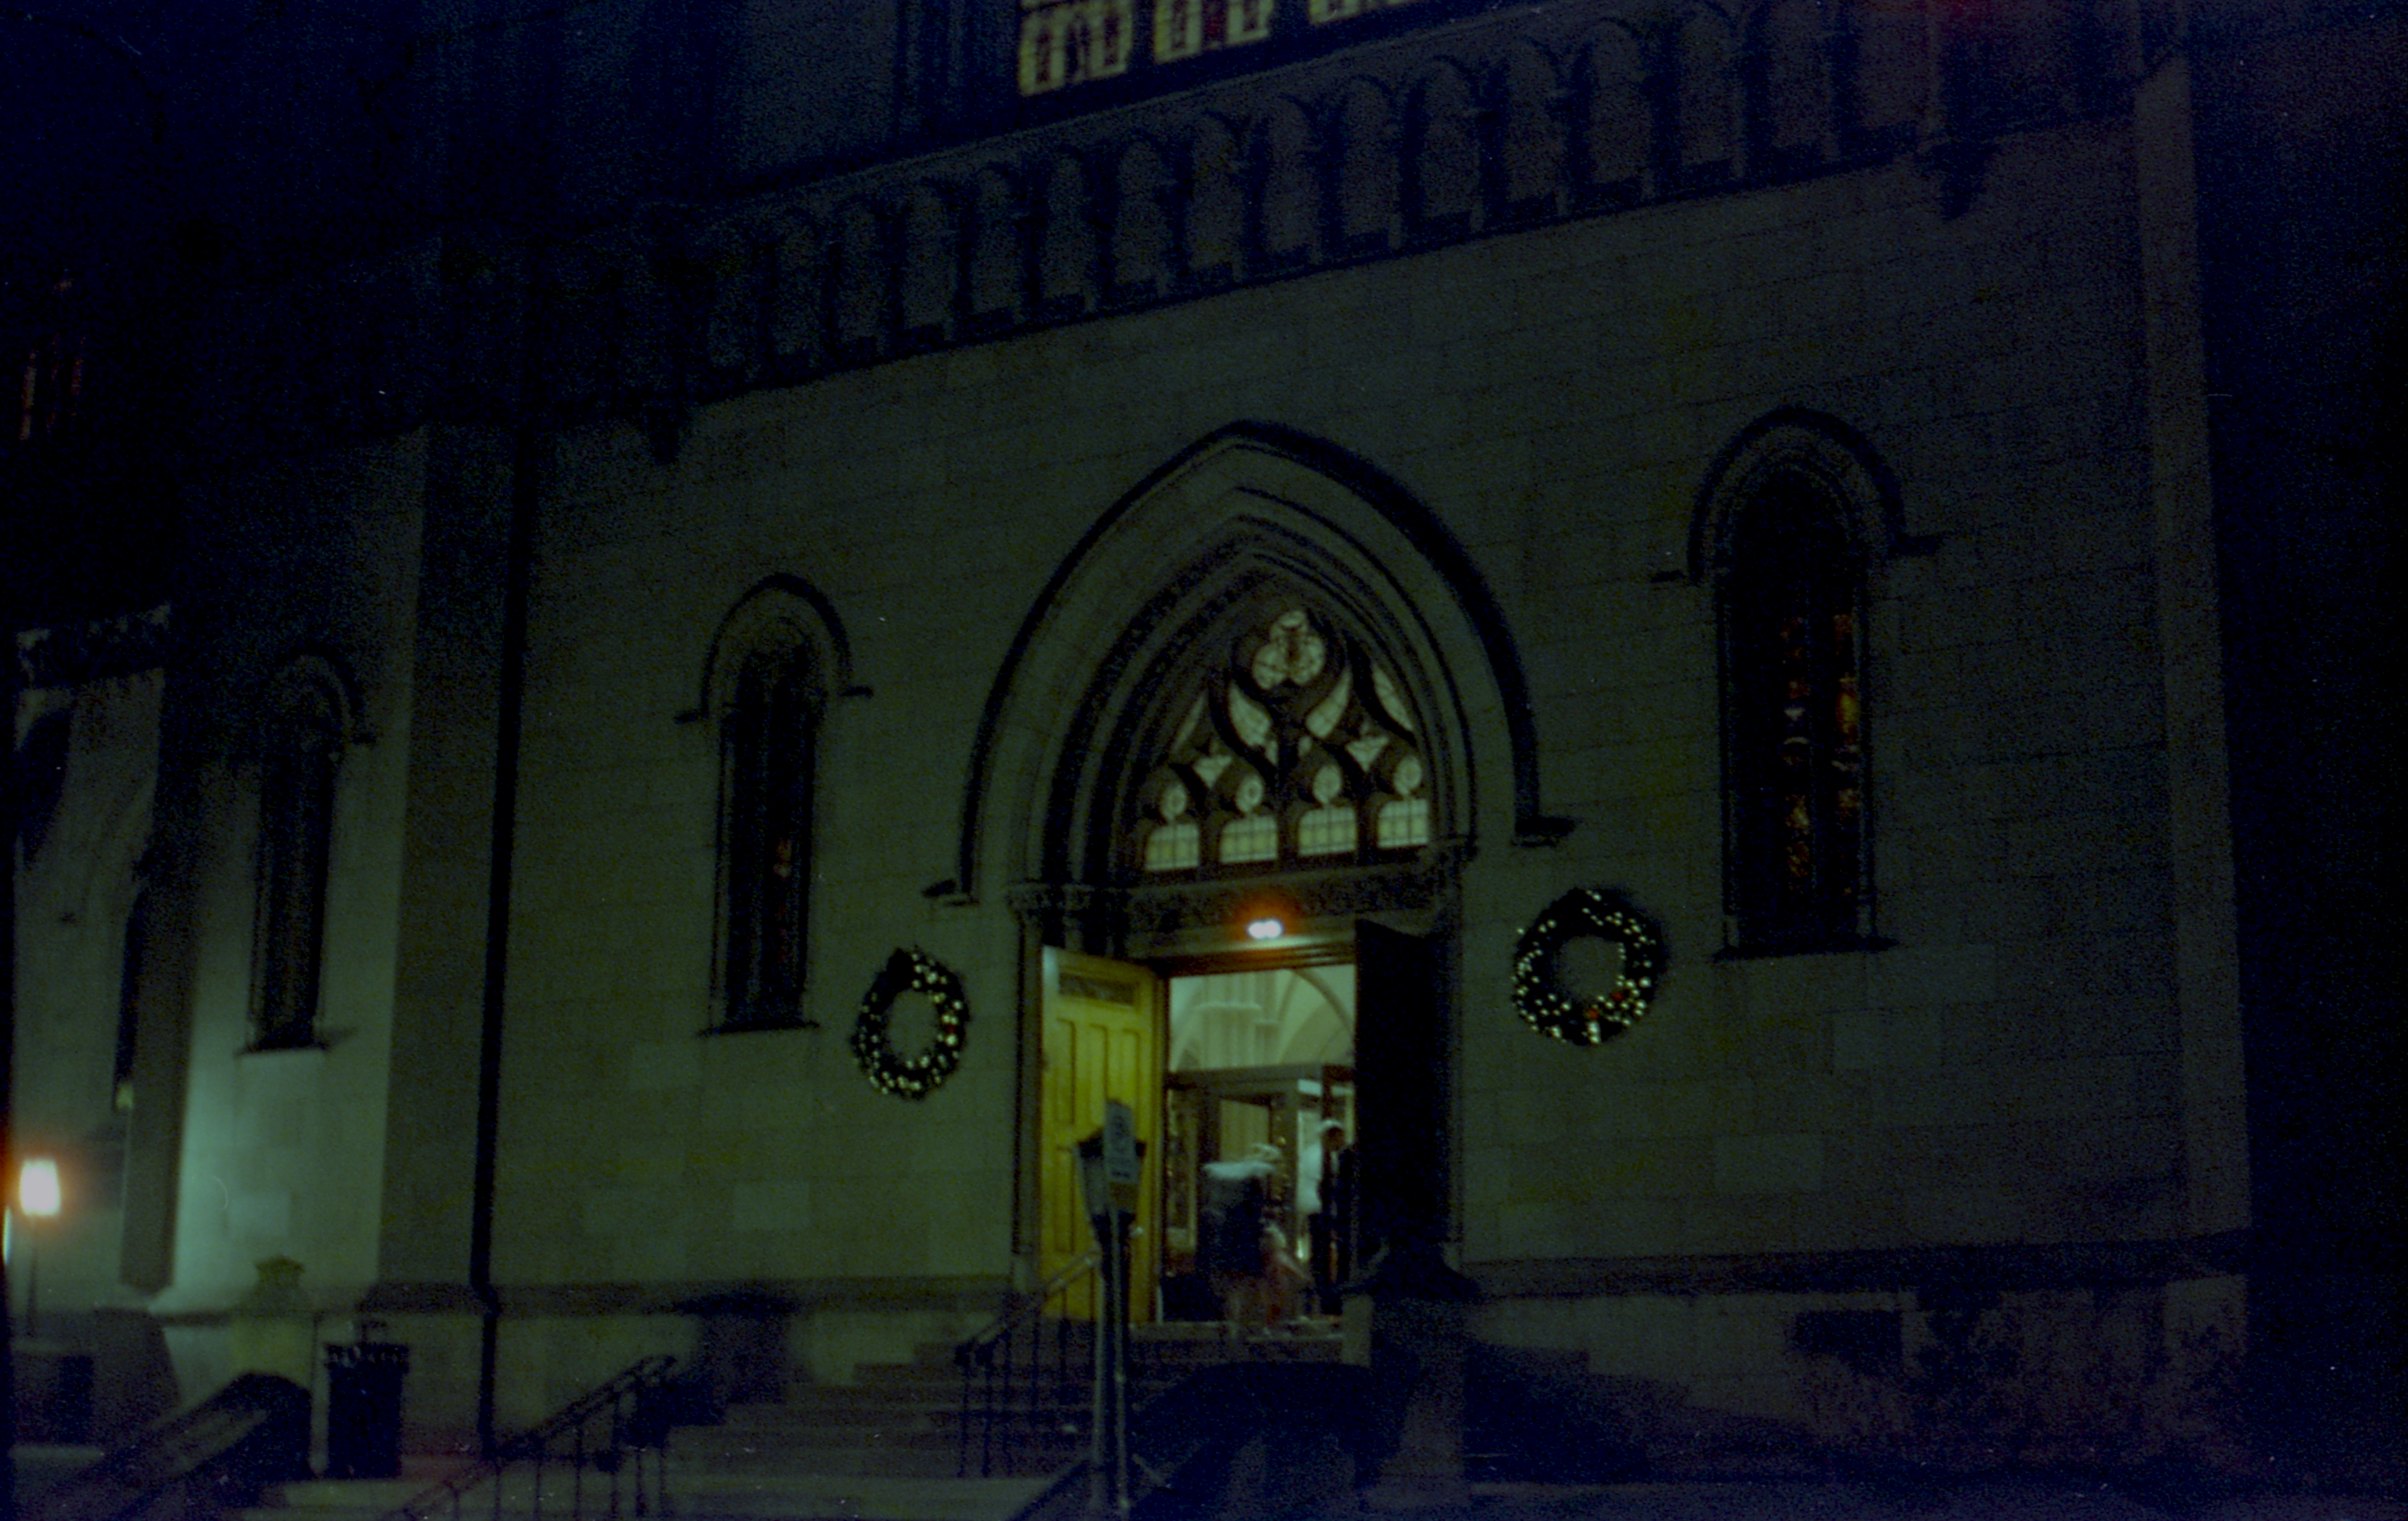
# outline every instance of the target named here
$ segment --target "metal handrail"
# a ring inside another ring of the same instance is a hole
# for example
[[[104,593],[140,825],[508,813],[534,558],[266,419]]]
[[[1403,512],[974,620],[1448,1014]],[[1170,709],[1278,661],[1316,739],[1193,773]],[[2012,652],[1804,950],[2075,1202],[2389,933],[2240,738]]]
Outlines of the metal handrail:
[[[308,1477],[309,1395],[302,1386],[274,1375],[252,1372],[238,1376],[200,1404],[152,1424],[135,1440],[40,1493],[23,1497],[19,1513],[29,1521],[121,1521],[140,1516],[231,1513],[253,1502],[267,1485]]]
[[[1063,1397],[1071,1398],[1083,1387],[1071,1352],[1072,1322],[1068,1313],[1075,1288],[1085,1288],[1089,1322],[1094,1320],[1099,1302],[1100,1252],[1091,1252],[1057,1271],[1038,1288],[1013,1299],[993,1321],[956,1346],[954,1356],[963,1376],[963,1393],[957,1432],[957,1476],[968,1476],[973,1427],[978,1430],[979,1476],[993,1476],[996,1459],[996,1433],[1003,1411],[1015,1393],[1017,1347],[1023,1330],[1028,1334],[1024,1385],[1018,1390],[1032,1419],[1038,1412],[1039,1393],[1050,1380]],[[1065,1312],[1054,1317],[1054,1355],[1049,1363],[1045,1355],[1045,1310],[1059,1301]],[[1009,1445],[1002,1456],[1008,1471],[1014,1454]]]
[[[512,1470],[532,1464],[532,1516],[538,1521],[544,1516],[546,1468],[565,1462],[570,1471],[566,1521],[583,1521],[589,1470],[608,1476],[607,1510],[598,1513],[611,1517],[666,1514],[664,1458],[669,1421],[666,1375],[676,1360],[665,1355],[639,1360],[528,1430],[506,1442],[474,1466],[425,1489],[385,1515],[382,1521],[421,1521],[441,1514],[456,1521],[465,1514],[468,1497],[489,1483],[492,1487],[492,1515],[498,1521],[503,1514],[505,1481]],[[589,1431],[607,1416],[598,1437],[589,1444]],[[646,1453],[651,1455],[648,1494]]]

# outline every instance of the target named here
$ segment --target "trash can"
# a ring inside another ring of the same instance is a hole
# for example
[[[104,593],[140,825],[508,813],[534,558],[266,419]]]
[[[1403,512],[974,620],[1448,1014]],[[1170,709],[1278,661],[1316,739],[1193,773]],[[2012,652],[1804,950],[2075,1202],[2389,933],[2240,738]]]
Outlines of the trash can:
[[[403,1386],[408,1365],[408,1347],[396,1343],[364,1340],[348,1344],[330,1343],[326,1346],[329,1390],[328,1401],[326,1477],[337,1480],[398,1477]]]

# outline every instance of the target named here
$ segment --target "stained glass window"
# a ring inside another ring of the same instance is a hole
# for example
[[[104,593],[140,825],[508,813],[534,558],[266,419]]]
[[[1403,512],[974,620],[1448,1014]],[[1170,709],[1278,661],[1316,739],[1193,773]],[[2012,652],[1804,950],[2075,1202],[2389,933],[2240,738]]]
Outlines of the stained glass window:
[[[1866,885],[1865,757],[1860,667],[1861,567],[1839,503],[1802,472],[1776,474],[1743,509],[1730,531],[1718,592],[1725,643],[1728,897],[1741,945],[1760,950],[1810,949],[1849,941],[1860,934]]]
[[[252,1002],[253,1049],[291,1049],[316,1045],[337,772],[343,742],[343,709],[338,690],[321,671],[302,667],[287,673],[272,685],[261,731],[264,743],[256,879]]]
[[[1023,0],[1019,56],[1020,91],[1025,96],[1125,73],[1135,46],[1137,0]]]
[[[815,743],[821,696],[809,662],[796,650],[756,651],[741,665],[723,726],[724,983],[730,1026],[798,1023],[806,977]]]
[[[45,323],[22,344],[15,426],[10,431],[18,444],[57,441],[71,435],[84,402],[89,340],[79,321],[76,281],[64,273],[51,280]]]
[[[1212,648],[1202,669],[1196,672],[1154,762],[1139,788],[1128,839],[1133,864],[1146,875],[1363,861],[1420,849],[1433,839],[1433,819],[1415,723],[1398,682],[1355,640],[1328,619],[1294,603],[1244,625],[1235,639]]]
[[[1125,74],[1136,65],[1173,63],[1269,39],[1297,15],[1311,26],[1344,22],[1410,4],[1415,0],[1019,0],[1018,81],[1022,95],[1036,95]]]

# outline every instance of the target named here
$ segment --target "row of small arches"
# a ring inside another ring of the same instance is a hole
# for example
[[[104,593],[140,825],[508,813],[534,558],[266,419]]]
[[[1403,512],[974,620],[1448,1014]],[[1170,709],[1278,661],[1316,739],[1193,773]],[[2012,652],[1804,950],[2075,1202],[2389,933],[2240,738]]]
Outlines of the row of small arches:
[[[1426,60],[1396,78],[1329,73],[1319,92],[1251,99],[1242,117],[1219,113],[1210,98],[1148,130],[1118,130],[1012,160],[914,165],[911,177],[802,207],[754,208],[695,238],[683,266],[702,304],[698,362],[715,377],[861,363],[999,332],[1575,214],[1799,172],[1911,138],[1931,94],[1931,52],[1920,7],[1911,4],[1833,10],[1809,0],[1774,0],[1739,22],[1696,3],[1650,25],[1610,20],[1557,49],[1495,31],[1492,56]]]
[[[1929,133],[2065,113],[2128,72],[2149,37],[2127,38],[2104,14],[2061,2],[1985,10],[1921,0],[1770,0],[1736,17],[1690,0],[1622,14],[1610,5],[1563,5],[1451,24],[1443,58],[1403,48],[1340,51],[1312,64],[1237,79],[761,197],[704,221],[676,210],[584,232],[532,250],[533,343],[524,362],[540,401],[569,416],[717,395],[1019,330],[1515,227],[1869,161]],[[498,392],[520,366],[517,254],[463,240],[441,251],[439,269],[407,258],[351,272],[306,308],[287,353],[336,401],[329,424],[377,427],[403,423],[439,389],[468,399]],[[461,359],[444,375],[414,351],[438,312]]]

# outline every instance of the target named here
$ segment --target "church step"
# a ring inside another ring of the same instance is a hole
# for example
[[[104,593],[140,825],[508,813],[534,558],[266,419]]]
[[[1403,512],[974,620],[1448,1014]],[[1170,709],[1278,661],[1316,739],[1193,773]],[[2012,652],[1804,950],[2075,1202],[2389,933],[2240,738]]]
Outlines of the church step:
[[[891,1472],[796,1476],[767,1483],[700,1475],[677,1485],[674,1492],[679,1521],[708,1521],[711,1517],[773,1518],[788,1521],[1004,1521],[1037,1495],[1051,1475],[1013,1478],[955,1479],[949,1473],[939,1476],[897,1475]]]
[[[1090,1367],[1075,1356],[1067,1370],[1048,1370],[1032,1397],[1025,1370],[999,1394],[992,1429],[976,1397],[965,1412],[961,1374],[948,1348],[926,1348],[913,1363],[866,1367],[854,1385],[804,1386],[781,1402],[732,1405],[716,1425],[678,1428],[671,1435],[666,1485],[681,1518],[778,1516],[785,1521],[1002,1521],[1044,1478],[1086,1456]],[[1335,1333],[1263,1335],[1237,1342],[1216,1326],[1140,1327],[1132,1338],[1132,1403],[1140,1406],[1200,1369],[1233,1361],[1337,1361],[1340,1345]],[[240,1521],[379,1521],[457,1468],[413,1457],[412,1471],[394,1481],[306,1481],[278,1487]],[[499,1514],[511,1521],[537,1514],[535,1476],[518,1470],[506,1481]],[[560,1515],[573,1487],[572,1476],[555,1467],[542,1484],[543,1514]],[[1023,1477],[961,1481],[955,1477],[966,1455],[973,1472],[984,1462]],[[586,1500],[608,1504],[609,1476],[586,1473]],[[495,1514],[489,1490],[473,1508],[481,1515]]]
[[[1028,1455],[1016,1466],[1023,1477],[958,1478],[955,1443],[859,1442],[832,1446],[798,1444],[755,1453],[749,1461],[685,1452],[682,1430],[674,1441],[662,1483],[669,1513],[688,1521],[716,1516],[783,1518],[788,1521],[1003,1521],[1053,1473],[1083,1456],[1083,1444],[1054,1444]],[[300,1481],[271,1486],[257,1504],[222,1513],[226,1521],[380,1521],[438,1483],[442,1473],[417,1472],[399,1479]],[[554,1467],[538,1485],[531,1471],[514,1470],[504,1479],[497,1507],[491,1488],[472,1491],[463,1509],[464,1515],[514,1521],[571,1516],[579,1486],[576,1476]],[[623,1471],[619,1503],[612,1507],[609,1475],[583,1474],[583,1514],[633,1514],[633,1474]]]
[[[951,1443],[966,1425],[974,1438],[991,1419],[997,1429],[1054,1431],[1084,1429],[1090,1415],[1089,1402],[1005,1408],[992,1413],[975,1409],[967,1415],[956,1407],[935,1412],[863,1411],[845,1420],[806,1418],[749,1423],[741,1428],[707,1428],[678,1435],[677,1450],[696,1457],[720,1456],[735,1458],[798,1444],[840,1445],[851,1441],[880,1440],[891,1442],[916,1435]]]
[[[222,1513],[235,1521],[379,1521],[436,1488],[447,1477],[466,1471],[457,1458],[405,1457],[403,1476],[379,1479],[310,1479],[268,1485],[256,1505]],[[532,1468],[512,1469],[502,1479],[498,1512],[492,1488],[475,1488],[461,1513],[469,1516],[531,1517],[538,1514],[566,1516],[581,1486],[585,1514],[602,1514],[611,1511],[612,1475],[589,1469],[580,1476],[556,1464],[548,1466],[539,1485]],[[620,1514],[633,1514],[636,1475],[631,1467],[617,1474]],[[648,1494],[659,1476],[647,1457],[643,1485]],[[449,1514],[449,1507],[439,1507],[432,1514]]]
[[[965,1464],[976,1471],[988,1456],[1018,1471],[1050,1471],[1083,1456],[1087,1446],[1084,1435],[1061,1437],[1044,1436],[1016,1440],[1007,1444],[999,1432],[996,1444],[986,1448],[973,1439],[967,1451],[954,1439],[827,1445],[809,1443],[732,1461],[713,1456],[678,1459],[671,1467],[673,1484],[706,1478],[714,1483],[779,1482],[812,1476],[881,1474],[951,1477]]]

